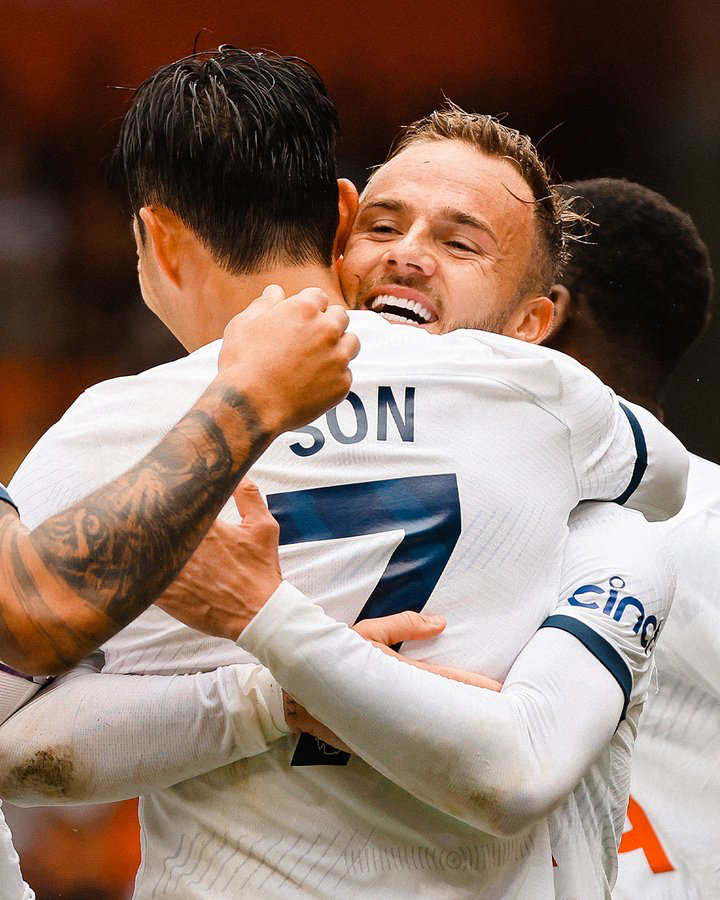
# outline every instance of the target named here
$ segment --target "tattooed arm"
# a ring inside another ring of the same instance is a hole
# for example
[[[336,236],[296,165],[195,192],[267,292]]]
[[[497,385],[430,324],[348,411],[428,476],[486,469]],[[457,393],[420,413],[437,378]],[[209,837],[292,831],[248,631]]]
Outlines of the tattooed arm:
[[[0,658],[25,672],[51,674],[68,668],[142,612],[176,576],[247,469],[279,433],[307,423],[342,399],[350,387],[349,361],[357,352],[357,339],[344,333],[348,315],[338,307],[328,308],[324,293],[311,289],[287,299],[262,300],[228,324],[217,377],[186,416],[142,460],[122,476],[28,532],[8,504],[0,504]]]

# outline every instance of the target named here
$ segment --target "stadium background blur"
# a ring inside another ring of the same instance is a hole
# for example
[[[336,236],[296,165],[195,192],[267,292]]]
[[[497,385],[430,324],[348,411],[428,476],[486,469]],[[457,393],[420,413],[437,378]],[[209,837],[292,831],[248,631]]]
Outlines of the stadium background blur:
[[[104,378],[131,373],[180,355],[183,350],[144,307],[138,293],[128,208],[107,183],[108,162],[128,97],[127,91],[160,65],[190,53],[199,31],[198,50],[227,42],[250,49],[265,48],[310,59],[327,83],[341,114],[340,174],[364,185],[369,166],[380,162],[399,125],[426,114],[447,96],[468,109],[506,115],[510,125],[530,134],[563,180],[603,176],[630,178],[658,191],[691,214],[710,249],[716,271],[720,271],[720,5],[681,0],[645,4],[541,2],[534,0],[463,0],[451,4],[421,1],[394,5],[358,0],[343,6],[327,1],[298,3],[152,0],[0,0],[4,73],[0,86],[0,363],[0,481],[7,482],[26,451],[86,386]],[[133,802],[123,805],[26,811],[6,808],[26,874],[41,899],[116,900],[129,896],[138,854]],[[666,407],[668,424],[693,451],[720,462],[720,395],[715,368],[720,340],[720,321],[716,321],[679,366]]]

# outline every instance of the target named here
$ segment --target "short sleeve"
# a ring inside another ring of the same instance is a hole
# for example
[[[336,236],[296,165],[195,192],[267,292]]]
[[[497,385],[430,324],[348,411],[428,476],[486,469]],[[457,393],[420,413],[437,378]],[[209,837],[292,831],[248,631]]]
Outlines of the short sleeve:
[[[561,591],[557,607],[541,626],[561,629],[573,635],[605,666],[621,687],[624,697],[623,717],[630,705],[645,700],[653,667],[653,649],[669,614],[676,583],[674,563],[658,532],[646,523],[640,514],[609,503],[585,503],[572,513],[569,523],[570,532],[564,555]]]
[[[45,520],[79,501],[107,481],[93,425],[92,409],[87,392],[80,396],[60,420],[45,433],[27,455],[10,482],[10,490],[22,513],[23,523],[30,528],[34,528]]]
[[[557,365],[561,380],[562,407],[569,432],[574,466],[582,500],[610,500],[640,511],[651,521],[668,519],[682,508],[685,497],[689,458],[681,442],[648,411],[620,399],[591,373],[572,359]]]

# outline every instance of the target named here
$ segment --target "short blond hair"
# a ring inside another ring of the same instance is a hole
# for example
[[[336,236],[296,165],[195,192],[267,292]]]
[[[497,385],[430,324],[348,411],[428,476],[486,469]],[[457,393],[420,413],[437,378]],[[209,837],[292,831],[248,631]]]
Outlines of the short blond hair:
[[[568,243],[573,237],[571,230],[580,218],[566,199],[553,189],[547,167],[529,137],[504,125],[494,116],[467,112],[449,100],[446,105],[424,118],[404,127],[392,145],[386,162],[416,143],[449,140],[461,140],[487,155],[509,160],[517,165],[523,178],[531,189],[536,222],[536,238],[531,262],[518,288],[518,300],[532,291],[547,293],[562,273],[569,257]]]

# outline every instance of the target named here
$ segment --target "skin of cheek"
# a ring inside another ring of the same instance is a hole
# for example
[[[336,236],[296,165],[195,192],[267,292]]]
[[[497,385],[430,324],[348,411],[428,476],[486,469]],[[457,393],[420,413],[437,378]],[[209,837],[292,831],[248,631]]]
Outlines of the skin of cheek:
[[[424,282],[438,298],[439,323],[429,330],[443,333],[464,327],[473,327],[500,332],[507,317],[507,303],[499,300],[510,289],[505,287],[509,274],[506,270],[506,257],[501,248],[498,259],[469,260],[439,259],[440,271],[430,279],[418,278],[417,288],[422,290]],[[384,242],[374,242],[360,236],[350,238],[340,270],[341,287],[350,308],[364,308],[363,298],[369,288],[385,280],[392,283],[393,272],[382,263],[388,248]],[[517,289],[513,283],[509,296],[513,298]]]

